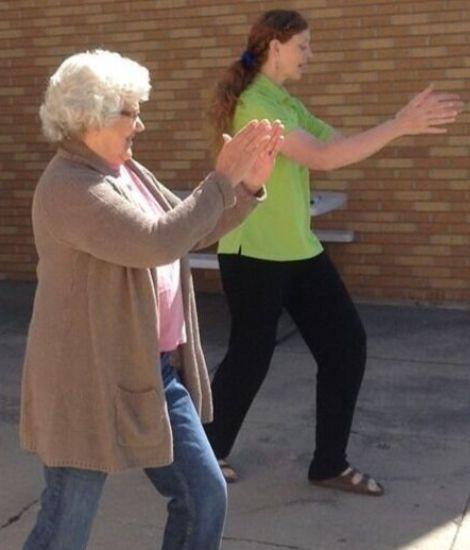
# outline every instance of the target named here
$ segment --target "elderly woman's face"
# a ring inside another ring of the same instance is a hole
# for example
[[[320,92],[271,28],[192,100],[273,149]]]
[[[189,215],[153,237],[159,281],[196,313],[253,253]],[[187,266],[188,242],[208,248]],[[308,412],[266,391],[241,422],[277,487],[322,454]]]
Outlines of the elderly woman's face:
[[[88,146],[109,163],[114,166],[118,166],[129,160],[132,156],[132,149],[134,136],[138,133],[142,132],[145,128],[139,116],[140,112],[139,103],[133,104],[126,104],[116,118],[112,120],[111,124],[101,129],[88,132],[84,139]]]

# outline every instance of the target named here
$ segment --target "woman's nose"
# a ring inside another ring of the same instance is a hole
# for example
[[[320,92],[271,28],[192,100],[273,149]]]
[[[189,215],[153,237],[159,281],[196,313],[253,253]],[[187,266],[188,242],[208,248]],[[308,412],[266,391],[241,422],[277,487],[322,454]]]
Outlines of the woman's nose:
[[[140,117],[140,115],[136,120],[136,130],[137,132],[141,132],[145,130],[145,126],[142,121]]]

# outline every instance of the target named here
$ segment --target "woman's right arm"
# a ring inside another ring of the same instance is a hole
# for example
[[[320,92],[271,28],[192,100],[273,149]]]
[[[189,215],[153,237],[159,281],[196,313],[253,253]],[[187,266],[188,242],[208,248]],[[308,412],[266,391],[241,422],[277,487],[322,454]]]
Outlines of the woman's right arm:
[[[47,228],[47,232],[59,242],[108,262],[130,267],[151,267],[170,263],[182,257],[209,233],[213,230],[225,209],[233,207],[237,198],[237,188],[246,173],[269,144],[273,129],[269,124],[255,121],[243,129],[225,146],[219,157],[215,172],[211,173],[191,196],[157,219],[144,213],[115,191],[106,179],[85,167],[61,166],[50,168],[39,188],[36,200],[36,221]],[[67,173],[67,182],[63,181],[63,175]]]
[[[44,227],[47,235],[58,243],[107,262],[127,267],[146,268],[171,263],[187,253],[217,222],[225,208],[229,208],[235,199],[232,182],[212,171],[205,179],[192,197],[158,218],[145,213],[114,190],[109,182],[104,179],[93,182],[75,178],[71,173],[65,182],[53,177],[38,186],[34,212],[36,228]]]
[[[300,128],[293,130],[286,135],[280,152],[300,164],[314,170],[332,170],[358,162],[369,157],[397,138],[405,135],[424,134],[438,134],[447,132],[442,126],[453,122],[463,106],[458,95],[443,93],[434,93],[431,85],[410,101],[394,118],[361,133],[348,137],[341,137],[325,142],[316,138],[310,133]]]

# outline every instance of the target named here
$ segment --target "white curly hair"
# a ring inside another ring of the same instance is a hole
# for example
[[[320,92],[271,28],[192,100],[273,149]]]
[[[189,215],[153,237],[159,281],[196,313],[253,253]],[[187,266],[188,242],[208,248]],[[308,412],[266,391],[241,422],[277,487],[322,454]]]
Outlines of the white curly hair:
[[[103,128],[121,111],[125,103],[147,101],[151,87],[148,70],[138,63],[115,52],[103,50],[94,50],[76,54],[66,58],[51,77],[39,112],[45,137],[51,142],[58,142],[68,138],[80,138],[86,130]]]

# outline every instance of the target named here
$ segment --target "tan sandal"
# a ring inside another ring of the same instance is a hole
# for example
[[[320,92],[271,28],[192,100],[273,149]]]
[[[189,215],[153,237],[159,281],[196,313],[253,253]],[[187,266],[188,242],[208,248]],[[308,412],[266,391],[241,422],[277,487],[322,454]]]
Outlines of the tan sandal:
[[[234,483],[238,481],[238,476],[236,472],[226,461],[222,459],[218,459],[218,463],[226,483]]]
[[[383,486],[368,475],[363,473],[352,467],[349,467],[339,475],[335,477],[322,480],[310,480],[310,483],[318,487],[327,488],[369,496],[381,496],[384,494],[384,490]]]

